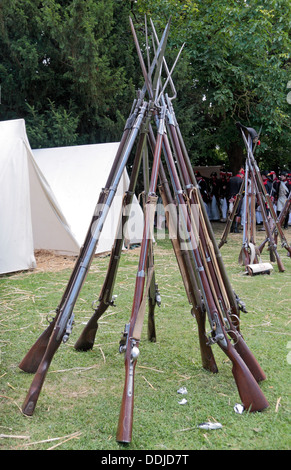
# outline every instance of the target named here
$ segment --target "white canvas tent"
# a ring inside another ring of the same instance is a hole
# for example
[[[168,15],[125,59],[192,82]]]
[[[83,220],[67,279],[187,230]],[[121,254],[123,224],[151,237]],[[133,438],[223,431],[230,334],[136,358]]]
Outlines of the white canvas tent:
[[[26,134],[24,119],[0,122],[0,274],[35,268],[34,249],[51,250],[60,254],[77,255],[86,235],[101,189],[105,184],[114,159],[118,143],[90,145],[38,150],[32,151]],[[99,253],[111,250],[115,235],[123,195],[128,186],[129,176],[125,171],[118,188],[116,197],[107,217],[96,252]],[[130,243],[140,242],[143,223],[142,211],[135,197],[130,217]],[[138,232],[134,231],[132,227],[139,227]]]
[[[83,243],[101,190],[106,183],[119,143],[98,144],[33,150],[33,156],[39,168],[45,176],[60,206],[79,245]],[[129,178],[126,170],[122,177],[102,231],[101,237],[97,247],[97,253],[103,253],[111,250],[116,230],[123,197],[129,183]],[[143,214],[140,206],[135,196],[131,210],[130,219],[134,226],[130,231],[131,235],[130,239],[131,243],[141,241],[142,235],[140,229],[143,225]],[[133,228],[138,228],[137,234]]]

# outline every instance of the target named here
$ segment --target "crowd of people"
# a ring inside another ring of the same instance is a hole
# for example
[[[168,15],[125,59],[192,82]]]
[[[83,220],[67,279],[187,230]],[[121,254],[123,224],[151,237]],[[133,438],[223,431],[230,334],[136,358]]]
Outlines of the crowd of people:
[[[210,220],[226,222],[228,213],[232,211],[233,204],[243,182],[244,178],[244,170],[242,167],[239,172],[234,175],[228,171],[220,171],[219,177],[216,171],[211,173],[210,178],[205,178],[197,170],[195,173],[197,182]],[[277,215],[278,217],[283,208],[291,190],[291,173],[282,170],[278,176],[275,171],[264,171],[261,171],[262,179],[266,189],[272,200]],[[241,222],[242,210],[243,205],[241,203],[236,214],[236,219],[232,229],[235,232],[239,231],[239,226]],[[291,224],[291,214],[288,212],[282,224],[283,228],[287,229],[289,224]],[[256,220],[257,224],[262,224],[262,218],[259,205],[257,203],[256,210]]]

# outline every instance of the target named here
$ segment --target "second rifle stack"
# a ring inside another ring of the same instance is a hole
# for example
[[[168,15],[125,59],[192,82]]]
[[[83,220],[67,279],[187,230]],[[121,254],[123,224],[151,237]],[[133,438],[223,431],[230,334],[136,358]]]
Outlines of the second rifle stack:
[[[147,301],[149,305],[148,336],[153,342],[156,338],[154,311],[155,304],[159,304],[159,294],[155,280],[153,248],[153,231],[158,187],[163,203],[173,248],[191,309],[191,313],[197,321],[199,342],[203,367],[215,374],[218,370],[212,348],[216,343],[232,362],[232,371],[242,403],[250,411],[260,411],[268,407],[268,403],[258,383],[267,377],[247,345],[240,331],[240,310],[244,309],[229,281],[199,190],[173,107],[176,92],[172,78],[173,68],[169,71],[165,57],[165,52],[170,24],[169,20],[160,41],[151,22],[154,57],[151,63],[148,52],[148,70],[145,64],[133,24],[130,20],[133,35],[144,79],[144,86],[138,93],[125,127],[114,163],[105,187],[100,194],[85,240],[66,288],[55,312],[55,317],[18,366],[23,370],[35,374],[22,408],[24,414],[33,415],[49,366],[55,353],[62,341],[66,341],[73,325],[73,309],[91,264],[106,216],[113,200],[116,189],[135,144],[135,153],[128,191],[124,196],[124,202],[117,233],[123,235],[115,238],[106,276],[100,293],[98,306],[75,345],[76,350],[87,350],[93,347],[99,319],[104,312],[113,302],[112,295],[121,252],[124,240],[124,229],[127,219],[125,208],[130,205],[135,191],[139,170],[143,160],[145,197],[144,210],[144,225],[131,314],[121,339],[119,349],[125,356],[125,380],[116,438],[119,443],[130,443],[132,436],[134,401],[134,383],[135,369],[140,351],[141,334],[144,321]],[[152,157],[151,172],[148,163],[148,150]],[[210,332],[206,334],[206,318],[210,325]],[[168,86],[171,91],[171,97],[166,91]]]
[[[245,266],[247,271],[250,275],[270,273],[273,268],[271,263],[261,263],[261,253],[267,243],[271,262],[277,262],[279,272],[284,272],[285,269],[277,249],[277,241],[280,236],[282,247],[287,250],[287,254],[290,258],[291,252],[291,248],[288,243],[282,229],[282,222],[289,209],[290,201],[290,197],[286,202],[284,210],[278,219],[271,198],[267,192],[261,176],[260,170],[254,157],[254,149],[257,143],[259,137],[255,129],[243,125],[238,121],[236,125],[240,132],[243,138],[246,150],[245,174],[239,192],[236,196],[235,203],[229,217],[219,244],[219,249],[226,243],[226,239],[239,205],[242,204],[243,236],[242,248],[239,257],[239,263]],[[265,240],[258,247],[256,244],[256,206],[260,209],[262,216],[263,224],[266,235]]]

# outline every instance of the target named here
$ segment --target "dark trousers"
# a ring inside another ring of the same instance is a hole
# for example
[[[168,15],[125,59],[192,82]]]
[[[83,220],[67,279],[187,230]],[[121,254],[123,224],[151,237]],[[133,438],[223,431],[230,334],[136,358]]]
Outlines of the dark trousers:
[[[289,214],[289,210],[283,222],[282,221],[282,226],[285,230],[286,229],[288,228]],[[278,218],[281,212],[279,210],[277,213],[277,216]]]

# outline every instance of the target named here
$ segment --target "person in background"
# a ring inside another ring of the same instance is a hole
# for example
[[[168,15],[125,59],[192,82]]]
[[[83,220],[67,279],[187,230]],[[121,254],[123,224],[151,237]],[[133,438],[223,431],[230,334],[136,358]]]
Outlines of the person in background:
[[[228,185],[227,196],[228,206],[230,211],[233,204],[239,191],[244,178],[244,170],[242,167],[235,176],[230,177]],[[241,217],[242,199],[238,205],[236,213],[234,219],[234,225],[231,229],[231,232],[238,233],[239,233],[239,226],[241,222]]]
[[[204,179],[199,171],[195,171],[195,175],[197,183],[198,186],[207,212],[208,217],[210,217],[210,213],[208,204],[210,201],[210,196],[209,196],[207,184],[205,179]]]
[[[225,222],[227,218],[227,198],[226,200],[227,188],[228,184],[227,177],[227,173],[224,171],[220,171],[220,176],[219,195],[220,209],[221,213],[221,217],[220,222]]]
[[[209,186],[210,204],[209,202],[210,216],[210,220],[220,220],[219,200],[220,186],[220,179],[217,178],[217,173],[213,171],[210,175]]]
[[[277,202],[276,195],[278,187],[279,181],[279,179],[278,179],[275,171],[270,171],[267,176],[269,181],[270,192],[269,193],[274,206],[275,206]]]
[[[286,202],[291,188],[288,182],[287,175],[288,177],[288,172],[284,171],[282,171],[280,175],[278,187],[277,192],[277,216],[279,216]],[[288,224],[289,214],[288,214],[282,224],[283,228],[286,229],[288,228]]]
[[[263,183],[265,187],[266,191],[269,195],[271,195],[272,187],[272,183],[270,179],[268,177],[269,173],[270,172],[266,170],[262,170],[261,173]]]

